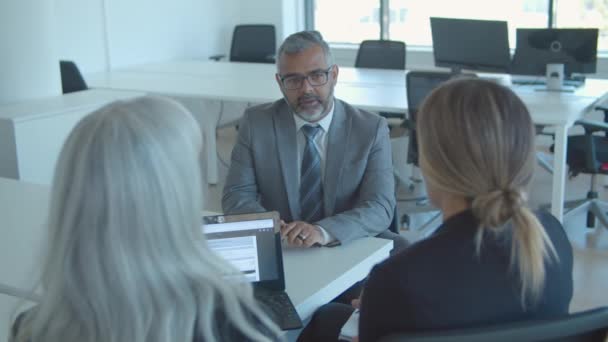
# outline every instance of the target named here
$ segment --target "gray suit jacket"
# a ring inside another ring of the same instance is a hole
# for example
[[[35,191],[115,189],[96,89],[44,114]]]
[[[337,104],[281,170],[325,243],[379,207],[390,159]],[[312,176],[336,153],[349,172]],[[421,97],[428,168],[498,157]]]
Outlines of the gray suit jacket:
[[[391,222],[395,206],[394,183],[388,125],[384,118],[355,108],[335,98],[334,115],[329,130],[323,187],[324,197],[324,218],[317,222],[311,222],[324,228],[342,243],[364,236],[374,236],[386,230]],[[264,104],[247,109],[240,123],[237,142],[232,152],[231,163],[223,193],[222,204],[224,212],[228,214],[256,212],[276,210],[286,222],[301,220],[299,195],[296,129],[292,113],[284,99],[272,103]]]

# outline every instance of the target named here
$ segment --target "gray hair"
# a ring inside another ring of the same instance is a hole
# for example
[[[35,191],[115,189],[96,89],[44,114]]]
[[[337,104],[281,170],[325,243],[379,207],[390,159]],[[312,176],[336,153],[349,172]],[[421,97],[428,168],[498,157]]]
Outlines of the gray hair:
[[[152,342],[192,341],[195,334],[207,341],[222,341],[221,330],[216,317],[219,313],[225,325],[231,327],[247,340],[264,341],[280,333],[257,305],[249,283],[227,281],[239,272],[210,250],[200,228],[203,193],[199,158],[203,140],[197,123],[184,107],[174,101],[157,97],[142,97],[131,100],[116,102],[101,108],[79,122],[69,136],[61,152],[55,172],[48,225],[49,238],[42,277],[43,295],[40,304],[23,319],[15,341],[66,341]]]
[[[296,54],[317,45],[321,47],[325,55],[326,62],[330,65],[334,64],[333,56],[329,46],[326,41],[324,41],[320,32],[316,31],[302,31],[293,34],[286,38],[279,48],[277,55],[277,67],[283,54]]]

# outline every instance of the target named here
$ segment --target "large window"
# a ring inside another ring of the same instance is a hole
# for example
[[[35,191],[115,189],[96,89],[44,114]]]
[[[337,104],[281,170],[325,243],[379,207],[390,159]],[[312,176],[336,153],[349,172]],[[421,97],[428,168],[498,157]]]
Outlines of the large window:
[[[390,0],[389,4],[390,8],[389,35],[390,39],[404,41],[409,45],[427,46],[432,45],[430,22],[430,17],[441,17],[494,20],[508,21],[509,31],[509,39],[511,46],[515,47],[515,28],[520,27],[546,27],[548,20],[548,8],[546,0],[460,0],[456,1],[434,0],[419,1],[415,0]]]
[[[511,47],[515,47],[515,32],[517,28],[538,28],[547,27],[551,21],[553,27],[596,27],[600,29],[598,50],[608,50],[608,0],[460,0],[456,1],[440,0],[307,0],[309,27],[320,31],[328,41],[336,43],[352,43],[357,44],[366,39],[387,39],[404,41],[410,46],[430,46],[432,43],[429,18],[434,16],[441,17],[498,20],[507,21],[509,26],[509,38]]]
[[[325,40],[336,43],[350,43],[359,44],[362,40],[371,39],[378,39],[380,36],[380,4],[379,0],[314,0],[314,25],[315,29],[321,32]]]
[[[588,27],[600,28],[598,40],[598,50],[608,51],[608,0],[556,0],[555,10],[556,14],[555,19],[555,26],[565,28]]]

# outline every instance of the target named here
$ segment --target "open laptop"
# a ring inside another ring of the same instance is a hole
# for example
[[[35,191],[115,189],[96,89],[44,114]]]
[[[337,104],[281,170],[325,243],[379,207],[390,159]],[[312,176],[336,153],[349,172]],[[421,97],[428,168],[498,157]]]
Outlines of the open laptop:
[[[203,216],[202,228],[210,248],[242,272],[246,280],[252,283],[256,298],[271,315],[276,323],[284,330],[298,329],[302,327],[302,323],[293,304],[285,291],[285,283],[280,232],[280,224],[278,212],[232,215]]]

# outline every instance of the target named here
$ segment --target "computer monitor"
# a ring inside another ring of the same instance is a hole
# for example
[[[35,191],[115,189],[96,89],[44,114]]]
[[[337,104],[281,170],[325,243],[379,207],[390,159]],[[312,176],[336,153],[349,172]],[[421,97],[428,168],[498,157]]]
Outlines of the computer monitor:
[[[507,21],[478,20],[430,17],[431,25],[435,66],[452,68],[452,73],[458,73],[462,69],[496,72],[507,72],[510,65],[510,58]]]
[[[598,28],[579,28],[575,29],[569,28],[561,28],[557,29],[516,29],[516,48],[511,68],[511,73],[521,75],[539,75],[544,76],[546,72],[546,65],[551,63],[564,64],[564,72],[566,76],[576,73],[590,74],[596,72],[597,54]]]

